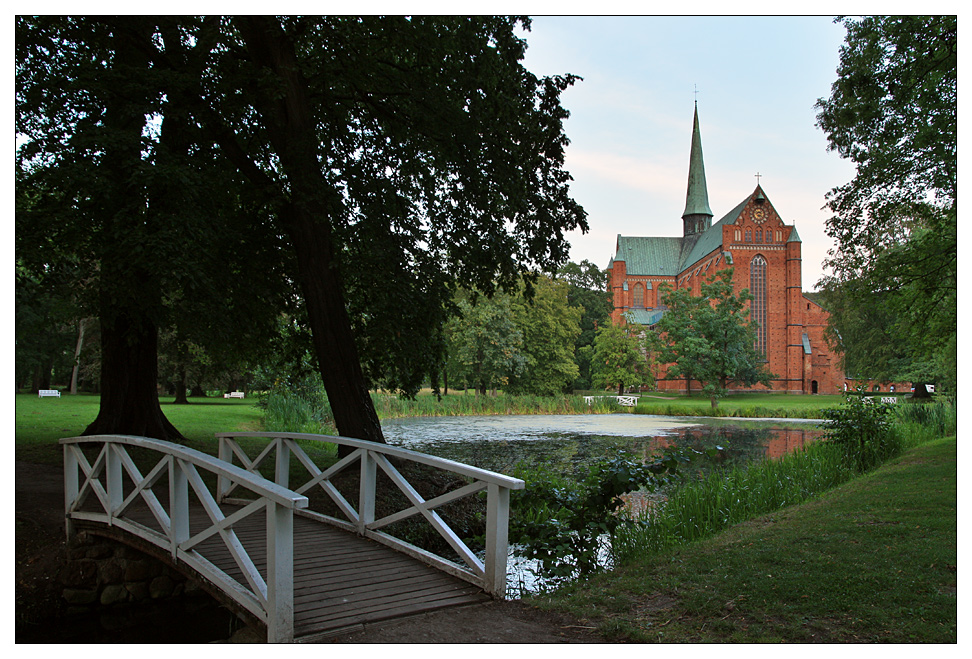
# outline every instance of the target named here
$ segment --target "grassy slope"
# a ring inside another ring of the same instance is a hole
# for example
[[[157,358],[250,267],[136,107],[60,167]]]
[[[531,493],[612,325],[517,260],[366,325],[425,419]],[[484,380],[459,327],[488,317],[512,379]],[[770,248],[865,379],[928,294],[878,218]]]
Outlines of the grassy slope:
[[[740,524],[708,540],[626,566],[535,600],[539,606],[569,611],[593,623],[614,640],[674,642],[957,642],[957,489],[956,439],[952,437],[922,445],[875,471],[828,492],[816,500]]]

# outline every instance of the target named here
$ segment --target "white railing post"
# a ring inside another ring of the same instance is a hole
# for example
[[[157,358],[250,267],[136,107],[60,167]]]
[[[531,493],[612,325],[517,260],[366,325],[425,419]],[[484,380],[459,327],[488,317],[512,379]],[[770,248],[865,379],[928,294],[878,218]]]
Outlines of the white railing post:
[[[293,510],[268,500],[266,505],[267,511],[267,641],[273,643],[288,643],[294,641],[294,617]]]
[[[113,521],[115,512],[121,505],[124,499],[122,481],[122,463],[118,451],[123,449],[110,442],[106,442],[105,446],[106,456],[105,476],[108,499],[108,506],[109,526]]]
[[[290,447],[285,438],[276,438],[277,446],[275,468],[275,483],[287,489],[289,481]]]
[[[75,446],[64,444],[64,491],[65,513],[65,529],[67,541],[70,543],[74,538],[75,534],[75,528],[70,513],[72,507],[79,494],[79,480],[78,475],[79,467],[78,460],[75,454]]]
[[[230,442],[235,440],[228,437],[218,437],[218,456],[220,460],[233,465],[233,454]],[[229,478],[219,474],[217,478],[216,500],[221,503],[233,485]]]
[[[486,551],[484,564],[485,572],[485,590],[492,595],[505,600],[507,580],[508,529],[510,502],[510,489],[494,483],[489,483],[487,489]]]
[[[375,521],[375,506],[377,471],[377,464],[369,450],[365,449],[361,453],[359,497],[357,528],[359,534],[364,534],[367,525]]]
[[[169,473],[170,505],[170,551],[174,560],[177,556],[177,551],[179,544],[186,541],[190,537],[189,520],[189,502],[188,479],[180,460],[170,457]]]

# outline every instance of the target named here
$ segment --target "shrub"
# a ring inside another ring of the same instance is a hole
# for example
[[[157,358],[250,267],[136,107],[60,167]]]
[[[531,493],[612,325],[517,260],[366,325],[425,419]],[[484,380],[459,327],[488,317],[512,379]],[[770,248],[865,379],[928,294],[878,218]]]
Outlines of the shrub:
[[[895,430],[904,445],[913,446],[932,439],[957,434],[957,409],[954,398],[943,398],[934,401],[925,403],[912,401],[911,403],[895,406]]]
[[[856,392],[845,395],[843,406],[824,410],[825,417],[830,421],[825,432],[826,440],[843,447],[845,459],[859,472],[867,471],[901,452],[903,445],[899,433],[892,431],[892,407],[874,398],[866,397],[864,387],[859,387]]]
[[[264,409],[264,426],[268,432],[297,432],[321,434],[332,434],[328,431],[333,425],[333,417],[327,396],[319,376],[311,375],[295,383],[278,380],[269,391],[261,397],[259,403]]]
[[[603,566],[604,538],[613,534],[620,525],[630,523],[630,518],[618,513],[624,503],[622,495],[641,489],[653,491],[677,477],[679,466],[691,460],[689,452],[670,452],[645,464],[620,451],[615,457],[599,461],[587,467],[578,479],[544,466],[517,469],[514,473],[526,482],[525,489],[513,492],[511,496],[512,511],[509,537],[516,553],[539,561],[540,573],[554,583],[597,571]]]

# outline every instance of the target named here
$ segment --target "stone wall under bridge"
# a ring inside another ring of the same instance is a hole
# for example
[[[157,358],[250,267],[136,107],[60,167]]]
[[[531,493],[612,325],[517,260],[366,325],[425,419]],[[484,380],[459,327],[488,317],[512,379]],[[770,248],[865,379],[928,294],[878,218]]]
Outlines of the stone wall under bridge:
[[[123,628],[135,609],[156,604],[172,604],[177,611],[182,607],[187,612],[204,609],[210,612],[225,609],[218,617],[227,621],[226,634],[261,640],[264,636],[263,626],[241,607],[232,602],[213,585],[195,576],[187,569],[188,575],[175,568],[170,558],[160,549],[127,533],[122,543],[111,528],[93,525],[89,528],[80,528],[68,547],[66,561],[57,576],[58,585],[62,588],[63,611],[68,620],[94,615],[104,628]],[[180,630],[173,630],[172,642],[179,642]]]

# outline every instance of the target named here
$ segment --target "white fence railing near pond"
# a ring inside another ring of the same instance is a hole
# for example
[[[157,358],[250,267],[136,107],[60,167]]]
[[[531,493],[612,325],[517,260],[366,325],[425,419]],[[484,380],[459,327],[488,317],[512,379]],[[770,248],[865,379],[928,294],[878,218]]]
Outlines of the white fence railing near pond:
[[[76,520],[88,520],[120,528],[170,552],[173,559],[185,562],[266,624],[269,642],[292,642],[294,631],[293,512],[308,505],[307,498],[261,477],[196,450],[164,441],[137,436],[101,435],[60,439],[64,449],[64,483],[66,530],[69,539],[73,537]],[[263,578],[234,531],[234,524],[262,510],[266,513],[266,536],[267,578]],[[255,498],[241,500],[243,507],[226,515],[203,480],[200,471],[215,473],[220,481],[229,480],[249,491]],[[245,578],[246,584],[240,583],[215,566],[198,552],[196,546],[210,538],[220,538]],[[190,535],[190,487],[212,524],[194,535]],[[159,455],[159,461],[144,477],[127,451],[129,447],[148,449]],[[137,499],[145,503],[157,523],[157,530],[126,516],[126,512]],[[152,488],[163,478],[168,489],[168,508],[162,504]],[[98,503],[93,510],[81,510],[93,493]],[[92,463],[83,449],[96,456]]]
[[[616,399],[619,406],[634,407],[637,403],[637,396],[627,396],[624,395],[620,396],[584,396],[585,401],[588,405],[592,405],[594,400],[599,399],[606,399],[611,398]]]
[[[256,473],[264,462],[273,459],[275,484],[282,488],[292,488],[298,495],[319,487],[330,498],[345,517],[341,519],[312,510],[301,510],[298,514],[325,522],[380,542],[481,587],[495,597],[504,598],[506,590],[510,491],[524,488],[522,480],[452,461],[384,444],[337,436],[296,433],[231,432],[218,434],[220,459],[231,464],[236,458],[248,472]],[[485,560],[481,561],[434,509],[482,491],[487,491]],[[393,464],[393,459],[415,462],[464,476],[472,482],[429,500],[423,498]],[[380,530],[393,523],[420,514],[461,558],[465,565],[460,565]],[[411,503],[411,507],[375,520],[375,509],[378,467],[382,470]],[[330,467],[322,471],[299,445],[300,441],[335,444],[352,448],[353,452]],[[360,481],[356,505],[352,505],[332,483],[332,478],[358,462]],[[242,438],[264,438],[271,441],[252,459],[237,440]],[[233,501],[228,497],[238,484],[233,477],[221,475],[217,487],[217,500]],[[309,476],[304,482],[294,485],[289,484],[291,455],[297,459]]]

